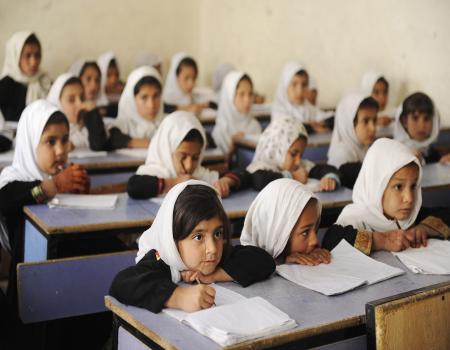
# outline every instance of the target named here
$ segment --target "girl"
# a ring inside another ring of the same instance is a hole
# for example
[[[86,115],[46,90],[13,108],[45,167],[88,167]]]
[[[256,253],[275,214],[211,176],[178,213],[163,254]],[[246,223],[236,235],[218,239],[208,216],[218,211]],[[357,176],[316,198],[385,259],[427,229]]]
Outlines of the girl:
[[[109,103],[117,103],[124,88],[124,84],[120,79],[120,73],[116,58],[113,52],[106,52],[97,58],[97,63],[100,69],[101,73],[101,81],[100,88],[102,93],[105,94]]]
[[[342,178],[342,184],[347,187],[352,188],[357,177],[363,160],[368,148],[375,140],[376,132],[376,122],[378,110],[378,103],[371,97],[367,97],[361,94],[355,93],[346,96],[341,100],[336,110],[335,120],[335,124],[328,153],[328,162],[341,170]]]
[[[232,71],[225,78],[221,92],[218,113],[215,126],[213,130],[212,135],[215,143],[225,154],[229,154],[234,148],[234,142],[243,138],[246,134],[261,135],[261,127],[258,121],[249,114],[253,100],[253,83],[248,75],[237,71]]]
[[[309,76],[306,70],[299,62],[291,61],[284,66],[279,82],[272,108],[272,120],[288,115],[293,117],[307,126],[311,132],[326,132],[330,131],[325,125],[324,120],[332,116],[322,111],[316,107],[310,104],[306,98],[308,90]]]
[[[309,83],[307,95],[306,97],[310,104],[314,106],[318,105],[317,104],[318,89],[316,79],[310,76],[309,79]]]
[[[21,114],[25,106],[38,99],[45,98],[50,87],[51,82],[47,74],[40,69],[41,57],[42,56],[41,45],[37,37],[34,33],[27,31],[23,31],[13,34],[6,44],[4,66],[1,74],[0,87],[0,114],[3,114],[4,118],[9,121],[18,121]]]
[[[318,199],[300,183],[291,179],[279,179],[272,182],[261,191],[250,206],[246,216],[241,237],[241,244],[245,246],[255,246],[265,249],[279,264],[286,263],[294,263],[308,265],[316,265],[322,263],[329,263],[331,258],[329,251],[318,247],[317,230],[319,226],[321,211],[321,205]]]
[[[235,174],[230,172],[220,179],[217,171],[211,171],[201,166],[204,151],[206,147],[206,138],[204,130],[197,118],[191,112],[173,112],[164,119],[152,140],[150,144],[145,164],[139,167],[136,174],[129,179],[128,186],[128,195],[133,198],[147,198],[154,197],[167,192],[178,183],[193,178],[204,181],[216,187],[222,196],[228,196],[230,187],[240,188],[240,178]]]
[[[121,139],[127,139],[127,148],[147,148],[150,140],[154,135],[163,117],[161,107],[161,95],[162,87],[160,77],[158,73],[154,68],[143,66],[134,70],[129,76],[125,87],[119,102],[119,112],[113,128],[110,130],[112,143],[122,143]]]
[[[68,119],[70,126],[70,134],[69,138],[72,148],[78,149],[83,148],[90,148],[95,151],[108,150],[108,141],[102,117],[97,113],[92,112],[88,113],[84,110],[84,93],[83,86],[79,78],[71,73],[64,73],[57,78],[52,86],[48,95],[47,100],[63,112]]]
[[[415,152],[418,157],[428,163],[436,162],[440,160],[441,156],[437,150],[433,148],[432,144],[436,141],[439,135],[440,125],[440,118],[439,113],[430,97],[423,93],[417,92],[407,97],[397,112],[395,120],[394,138],[411,148]]]
[[[197,115],[199,115],[201,111],[210,105],[207,103],[195,103],[193,96],[193,91],[198,74],[198,69],[195,61],[185,53],[177,53],[172,57],[171,64],[167,77],[163,93],[164,109],[164,113],[171,113],[177,110],[189,111]]]
[[[392,116],[389,115],[386,111],[386,107],[388,102],[389,84],[383,75],[375,71],[367,71],[363,76],[361,83],[361,88],[364,95],[373,97],[378,103],[379,107],[379,113],[384,112],[384,115],[378,115],[377,121],[377,125],[382,126],[386,126],[390,124],[392,120]]]
[[[266,186],[269,182],[282,177],[292,178],[303,183],[307,183],[308,177],[320,179],[320,189],[323,191],[333,191],[339,186],[340,182],[339,172],[333,166],[327,165],[317,165],[307,160],[302,159],[302,155],[306,147],[308,136],[303,124],[289,117],[281,117],[272,121],[262,134],[258,142],[252,163],[246,168],[251,175],[254,189],[259,191]]]
[[[430,215],[429,210],[421,209],[422,197],[421,187],[422,169],[420,163],[414,154],[408,148],[397,141],[384,138],[380,138],[372,145],[365,158],[359,175],[353,190],[353,203],[346,206],[341,213],[336,222],[327,232],[323,241],[323,248],[332,249],[343,238],[360,250],[367,254],[375,250],[399,251],[411,247],[426,246],[427,237],[431,236],[448,238],[450,219],[449,210],[441,210]]]
[[[151,227],[139,238],[139,251],[136,259],[137,265],[122,271],[115,277],[109,293],[123,303],[147,309],[157,314],[165,307],[179,309],[190,312],[208,308],[214,305],[215,289],[207,284],[216,282],[235,281],[244,287],[267,278],[274,272],[275,266],[272,258],[260,248],[239,246],[231,247],[229,222],[216,191],[205,182],[189,180],[172,188],[166,196]],[[181,281],[199,283],[192,286],[184,287],[176,285]]]

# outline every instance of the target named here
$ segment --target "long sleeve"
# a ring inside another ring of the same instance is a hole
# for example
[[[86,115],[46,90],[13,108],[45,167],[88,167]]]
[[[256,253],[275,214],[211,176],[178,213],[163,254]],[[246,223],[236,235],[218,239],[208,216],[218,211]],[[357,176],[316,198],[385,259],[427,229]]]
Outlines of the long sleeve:
[[[0,211],[6,215],[11,211],[15,211],[22,208],[23,206],[37,203],[31,192],[32,188],[40,184],[41,181],[23,182],[18,181],[14,181],[4,186],[0,191]]]
[[[421,224],[427,226],[432,229],[439,234],[441,238],[448,239],[450,236],[450,208],[428,208],[422,207],[420,211],[416,220],[416,224]]]
[[[238,186],[232,189],[235,191],[239,191],[244,190],[252,186],[252,176],[249,172],[245,171],[230,171],[223,175],[225,176],[229,176],[233,178],[238,180]]]
[[[267,279],[275,270],[275,261],[266,251],[258,247],[250,246],[237,246],[229,248],[230,250],[226,257],[223,259],[220,265],[228,275],[230,275],[233,279],[235,281],[244,287],[246,287],[256,282]]]
[[[6,121],[18,121],[22,112],[26,106],[27,86],[15,81],[8,76],[6,76],[0,80],[0,109]]]
[[[252,182],[253,188],[257,191],[261,191],[266,185],[275,180],[283,177],[282,173],[266,170],[259,170],[251,174],[252,178]]]
[[[163,111],[165,114],[169,114],[175,112],[177,110],[177,106],[175,105],[164,103],[163,107]]]
[[[320,180],[321,179],[325,176],[329,176],[334,178],[338,183],[342,183],[341,175],[338,169],[331,165],[325,164],[316,164],[310,171],[308,175],[309,177]]]
[[[427,164],[439,162],[441,155],[438,150],[437,150],[432,146],[430,146],[428,152],[427,156],[424,157],[424,159]]]
[[[162,260],[157,258],[155,250],[151,250],[134,266],[128,268],[118,273],[114,279],[110,288],[109,294],[125,304],[143,308],[155,313],[160,312],[164,307],[164,305],[178,286],[172,282],[170,268]]]
[[[2,135],[0,135],[0,152],[5,152],[11,149],[12,145],[12,141],[8,138]]]
[[[83,121],[88,131],[88,135],[89,143],[90,148],[95,151],[102,151],[108,149],[108,141],[103,120],[101,116],[96,109],[95,109],[82,115]]]
[[[133,175],[128,181],[127,190],[128,194],[131,198],[138,199],[147,199],[152,197],[156,197],[158,194],[158,183],[159,179],[155,176],[145,175]]]
[[[114,127],[110,129],[109,143],[109,149],[112,150],[123,148],[127,148],[128,144],[131,139],[131,137],[123,133],[122,133],[120,129],[116,127]]]
[[[334,247],[338,245],[343,238],[350,244],[365,254],[370,255],[372,248],[372,233],[365,231],[359,231],[351,226],[345,226],[345,227],[335,224],[327,230],[322,241],[322,248],[324,248],[331,251]]]
[[[360,162],[355,162],[353,163],[346,163],[341,165],[339,169],[339,170],[341,174],[342,185],[352,190],[355,183],[359,173],[361,169],[362,163]]]

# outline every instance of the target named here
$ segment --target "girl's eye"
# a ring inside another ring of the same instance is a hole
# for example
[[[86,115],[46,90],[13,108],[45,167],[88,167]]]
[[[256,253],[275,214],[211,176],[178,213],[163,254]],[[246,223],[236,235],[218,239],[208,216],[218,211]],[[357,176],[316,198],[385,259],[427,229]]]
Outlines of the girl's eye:
[[[401,191],[402,187],[402,185],[398,184],[394,186],[395,190],[400,191]]]
[[[412,190],[415,190],[417,186],[417,184],[413,184],[411,187]]]
[[[195,156],[193,157],[192,158],[193,161],[198,161],[199,159],[199,157],[197,156]]]
[[[301,236],[305,237],[305,239],[308,235],[308,231],[303,231],[305,232],[301,232]]]
[[[223,236],[223,231],[221,230],[219,230],[215,232],[214,235],[215,238],[222,238]]]
[[[195,239],[193,240],[200,241],[201,241],[203,237],[202,234],[196,234],[193,238]]]
[[[54,146],[56,144],[56,140],[54,139],[49,139],[48,142],[49,145]]]

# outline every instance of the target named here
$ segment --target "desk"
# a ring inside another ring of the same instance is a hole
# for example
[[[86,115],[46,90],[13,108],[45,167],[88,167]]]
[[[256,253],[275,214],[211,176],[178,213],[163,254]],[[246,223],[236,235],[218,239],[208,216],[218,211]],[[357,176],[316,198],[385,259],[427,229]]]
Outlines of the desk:
[[[226,283],[222,285],[247,297],[261,296],[296,320],[298,327],[286,333],[239,344],[234,347],[239,349],[250,348],[259,348],[291,343],[299,347],[304,346],[320,346],[337,340],[348,339],[348,343],[353,343],[360,337],[359,345],[364,344],[365,322],[365,304],[370,301],[383,298],[450,280],[450,276],[422,275],[415,275],[404,267],[390,252],[376,252],[373,256],[378,260],[405,270],[407,274],[370,286],[365,286],[341,295],[328,297],[297,285],[277,276],[265,281],[243,288],[234,283]],[[118,348],[123,350],[128,342],[137,340],[136,336],[147,346],[141,349],[150,347],[155,350],[154,343],[167,349],[219,349],[218,345],[212,341],[167,315],[163,314],[154,314],[144,309],[124,305],[108,295],[105,299],[106,307],[112,311],[116,319],[114,332],[118,337]]]
[[[450,207],[450,165],[445,165],[438,163],[431,164],[428,164],[423,167],[422,191],[423,203],[423,207]]]

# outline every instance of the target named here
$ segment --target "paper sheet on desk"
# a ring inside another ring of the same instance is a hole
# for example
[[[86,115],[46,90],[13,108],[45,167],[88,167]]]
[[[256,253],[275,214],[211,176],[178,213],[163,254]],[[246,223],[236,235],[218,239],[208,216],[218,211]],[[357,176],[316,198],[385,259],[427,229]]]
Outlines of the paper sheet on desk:
[[[122,149],[117,149],[115,152],[119,154],[125,155],[137,158],[145,159],[147,157],[148,149],[146,148],[136,148],[132,149],[128,148],[124,148]]]
[[[77,149],[69,153],[69,157],[72,158],[83,158],[98,157],[102,157],[107,156],[108,153],[105,151],[93,151],[89,149]]]
[[[277,273],[288,280],[304,287],[326,295],[332,295],[344,293],[365,284],[372,284],[406,273],[402,270],[377,261],[365,255],[355,248],[350,245],[347,241],[343,240],[331,251],[332,259],[330,264],[322,264],[315,266],[310,266],[295,264],[286,264],[277,266]]]
[[[450,274],[450,242],[434,239],[429,239],[427,242],[427,247],[413,248],[409,248],[401,252],[392,252],[400,261],[414,273],[429,274]]]
[[[265,104],[252,104],[251,108],[250,113],[255,114],[265,114],[270,115],[271,113],[272,108],[272,104],[268,103],[263,103]]]
[[[51,208],[58,207],[62,208],[85,209],[114,209],[119,195],[92,195],[70,194],[58,194],[47,204]]]

